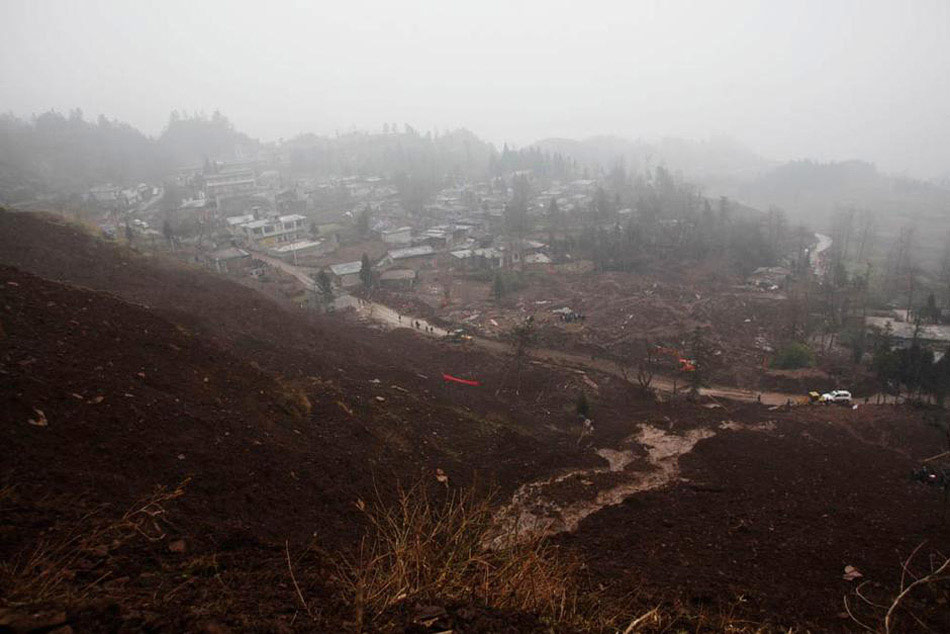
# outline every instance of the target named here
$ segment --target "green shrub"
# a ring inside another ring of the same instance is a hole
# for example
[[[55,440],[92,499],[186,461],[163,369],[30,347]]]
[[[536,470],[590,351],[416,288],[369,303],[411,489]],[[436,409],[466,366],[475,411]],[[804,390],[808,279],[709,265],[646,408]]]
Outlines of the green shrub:
[[[782,369],[793,369],[814,366],[814,353],[806,344],[797,342],[787,345],[778,351],[772,362],[772,367]]]

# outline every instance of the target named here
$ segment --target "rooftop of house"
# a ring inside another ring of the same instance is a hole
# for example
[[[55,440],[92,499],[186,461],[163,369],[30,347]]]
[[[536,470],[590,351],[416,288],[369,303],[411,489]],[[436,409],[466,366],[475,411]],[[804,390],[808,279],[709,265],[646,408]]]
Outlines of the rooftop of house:
[[[234,216],[226,218],[226,221],[229,227],[233,227],[245,224],[254,221],[254,214],[245,214],[243,215]]]
[[[548,264],[552,262],[551,258],[546,255],[542,253],[537,253],[533,254],[526,255],[524,259],[525,263],[532,264]]]
[[[235,185],[255,185],[255,178],[232,178],[234,179],[221,180],[205,183],[206,188],[213,189],[219,187],[227,187]]]
[[[250,256],[250,253],[238,247],[231,246],[220,249],[210,253],[209,258],[216,261],[224,261],[238,259]]]
[[[422,246],[408,247],[389,251],[388,255],[391,259],[396,260],[430,255],[434,254],[433,246],[427,245]]]
[[[462,260],[477,256],[491,259],[494,258],[501,258],[502,254],[498,249],[492,248],[476,248],[474,249],[463,249],[452,251],[451,255],[457,259]]]
[[[303,250],[321,245],[324,242],[321,240],[300,240],[282,245],[271,250],[273,251],[284,254]]]
[[[890,317],[886,317],[868,316],[865,322],[867,326],[883,329],[890,324],[893,335],[898,338],[903,339],[912,339],[916,328],[914,322],[900,321]],[[939,325],[921,324],[918,337],[923,340],[931,341],[950,342],[950,325]]]
[[[337,276],[341,276],[358,273],[362,270],[362,261],[354,261],[350,262],[335,264],[330,266],[330,270]]]
[[[279,223],[298,221],[302,221],[306,220],[306,217],[298,214],[291,214],[278,217],[271,217],[249,221],[240,225],[249,229],[253,229]]]
[[[416,275],[415,271],[408,269],[393,269],[383,272],[380,276],[380,280],[385,281],[398,280],[415,279]]]

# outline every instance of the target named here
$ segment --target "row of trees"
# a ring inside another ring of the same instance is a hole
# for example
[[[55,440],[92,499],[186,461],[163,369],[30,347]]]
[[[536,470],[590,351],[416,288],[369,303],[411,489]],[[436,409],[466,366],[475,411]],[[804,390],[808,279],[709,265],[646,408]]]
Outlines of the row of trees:
[[[207,158],[224,159],[255,152],[259,144],[237,131],[226,117],[217,112],[208,117],[201,113],[189,115],[173,112],[161,135],[153,140],[131,126],[100,115],[95,121],[86,120],[80,108],[65,115],[52,110],[26,121],[9,114],[0,116],[0,190],[8,200],[28,199],[47,192],[76,192],[101,183],[130,184],[142,181],[155,182],[179,166],[199,166]]]
[[[881,389],[887,393],[920,400],[925,399],[932,400],[942,405],[946,397],[950,392],[950,354],[944,354],[936,363],[934,352],[921,344],[919,338],[920,320],[918,319],[913,338],[909,347],[903,348],[894,348],[893,334],[889,325],[874,335],[872,367]]]

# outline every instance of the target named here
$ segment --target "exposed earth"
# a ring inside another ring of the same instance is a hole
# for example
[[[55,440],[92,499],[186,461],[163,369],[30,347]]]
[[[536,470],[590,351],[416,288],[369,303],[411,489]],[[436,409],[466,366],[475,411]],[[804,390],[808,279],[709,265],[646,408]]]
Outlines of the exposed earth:
[[[931,422],[946,412],[891,406],[769,408],[754,402],[657,400],[612,373],[539,359],[519,371],[507,350],[443,343],[408,328],[374,328],[343,313],[326,317],[290,308],[226,279],[101,240],[55,217],[0,212],[0,359],[3,465],[0,475],[0,631],[293,631],[352,629],[352,611],[337,591],[335,555],[357,548],[365,523],[358,507],[368,499],[390,500],[397,483],[423,479],[440,488],[474,485],[497,490],[498,519],[543,534],[584,566],[579,586],[631,620],[658,606],[669,616],[663,622],[643,621],[635,631],[720,630],[729,627],[831,631],[860,631],[842,603],[847,595],[854,617],[875,625],[884,616],[854,594],[863,580],[865,596],[881,602],[901,585],[901,564],[921,543],[914,574],[950,548],[950,527],[939,491],[908,478],[921,460],[945,450],[945,440]],[[411,604],[394,611],[388,627],[413,631],[545,631],[550,628],[534,614],[493,610],[488,606],[441,605],[445,616],[420,626]],[[907,604],[933,631],[950,630],[946,591],[927,589]],[[583,390],[591,402],[590,425],[578,420],[574,402]],[[480,388],[443,383],[442,373],[479,379]],[[858,581],[841,579],[846,565],[864,575]],[[917,624],[904,614],[903,631],[918,631]]]

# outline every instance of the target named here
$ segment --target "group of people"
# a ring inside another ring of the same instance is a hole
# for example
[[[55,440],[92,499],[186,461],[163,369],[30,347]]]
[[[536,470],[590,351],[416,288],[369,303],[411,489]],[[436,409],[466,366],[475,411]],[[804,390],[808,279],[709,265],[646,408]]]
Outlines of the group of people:
[[[417,329],[421,329],[425,332],[430,333],[434,333],[434,327],[428,325],[421,322],[415,319],[412,323],[413,327]],[[402,315],[397,314],[397,319],[399,323],[402,323]]]

